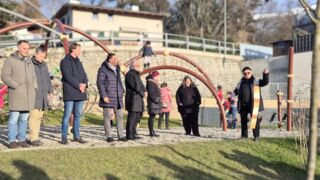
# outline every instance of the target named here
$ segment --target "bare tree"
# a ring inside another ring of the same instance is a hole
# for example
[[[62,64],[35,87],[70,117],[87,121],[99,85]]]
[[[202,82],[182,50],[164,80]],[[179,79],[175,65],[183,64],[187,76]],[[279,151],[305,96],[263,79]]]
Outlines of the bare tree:
[[[309,136],[308,153],[307,176],[307,180],[313,180],[315,176],[316,163],[317,157],[317,128],[319,100],[320,99],[318,94],[320,84],[318,79],[320,76],[320,33],[320,0],[317,0],[316,10],[313,10],[309,5],[306,0],[299,0],[301,6],[305,9],[306,13],[314,25],[315,27],[314,37],[314,41],[312,67],[311,91],[310,106],[310,116],[309,129],[310,131]]]
[[[224,23],[223,8],[224,1],[200,0],[178,0],[173,8],[169,22],[170,26],[166,26],[167,30],[174,33],[184,33],[188,35],[193,35],[202,37],[207,38],[211,38],[221,40],[223,39],[223,27]],[[258,5],[259,7],[260,0],[229,0],[228,3],[227,13],[228,33],[228,40],[238,41],[245,42],[253,42],[255,30],[253,17],[252,12]],[[183,27],[181,30],[176,27]]]

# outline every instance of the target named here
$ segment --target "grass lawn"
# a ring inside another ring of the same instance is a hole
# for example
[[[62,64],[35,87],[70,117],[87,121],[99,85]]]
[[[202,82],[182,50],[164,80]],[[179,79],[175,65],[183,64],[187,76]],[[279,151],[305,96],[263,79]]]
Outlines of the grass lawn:
[[[46,112],[45,120],[44,121],[45,125],[61,125],[61,120],[63,115],[63,111],[59,110],[53,110],[55,111],[50,111]],[[81,125],[85,126],[86,125],[99,125],[103,126],[104,124],[103,120],[103,116],[95,115],[97,114],[87,113],[81,120]],[[171,118],[169,121],[169,126],[172,127],[180,127],[181,125],[181,120]],[[144,128],[148,128],[148,117],[143,117],[141,120],[140,127]],[[0,124],[6,124],[7,122],[8,117],[4,115],[1,117],[0,115]],[[159,115],[158,117],[157,115],[155,123],[155,127],[157,127],[158,119]],[[125,114],[124,119],[124,126],[126,123],[127,116]],[[162,125],[163,129],[165,123],[163,119]]]
[[[43,180],[50,179],[199,179],[304,179],[305,171],[302,167],[297,158],[297,151],[295,148],[295,141],[292,139],[273,139],[269,138],[256,142],[249,140],[237,140],[185,143],[180,144],[142,147],[118,148],[76,149],[44,150],[4,152],[0,152],[0,179],[39,179]],[[320,158],[318,158],[317,175],[316,179],[320,179]]]

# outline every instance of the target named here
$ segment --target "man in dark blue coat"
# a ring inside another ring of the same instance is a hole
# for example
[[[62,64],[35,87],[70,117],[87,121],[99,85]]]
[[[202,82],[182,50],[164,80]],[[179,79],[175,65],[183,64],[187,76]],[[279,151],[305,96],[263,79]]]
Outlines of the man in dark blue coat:
[[[79,44],[73,42],[69,49],[69,53],[62,59],[60,63],[60,67],[62,75],[63,91],[64,108],[64,112],[62,120],[62,129],[61,127],[62,135],[62,139],[61,144],[68,144],[67,136],[68,132],[68,124],[72,111],[74,112],[74,121],[73,128],[74,132],[73,135],[74,141],[81,143],[87,143],[80,136],[80,120],[82,112],[83,105],[85,100],[87,100],[86,90],[88,82],[87,76],[82,64],[79,58],[81,52],[81,48]]]
[[[126,141],[123,132],[123,98],[124,90],[121,79],[120,71],[120,67],[118,64],[118,60],[114,53],[109,53],[106,60],[102,64],[98,71],[97,78],[97,86],[99,91],[100,97],[99,106],[103,108],[104,121],[105,133],[107,138],[107,142],[114,142],[111,132],[111,123],[112,115],[115,115],[117,121],[117,125],[118,139],[121,141]]]

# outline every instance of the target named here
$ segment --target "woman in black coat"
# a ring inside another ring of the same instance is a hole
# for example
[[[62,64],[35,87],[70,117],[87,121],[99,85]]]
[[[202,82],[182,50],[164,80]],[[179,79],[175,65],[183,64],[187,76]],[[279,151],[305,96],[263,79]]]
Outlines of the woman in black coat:
[[[200,136],[199,132],[198,119],[199,107],[201,103],[201,96],[198,89],[194,84],[190,77],[189,76],[185,76],[182,84],[178,89],[176,93],[176,101],[178,106],[178,110],[180,113],[183,120],[183,124],[186,132],[186,135],[191,135],[191,129],[194,136]]]
[[[126,127],[126,135],[127,139],[132,140],[134,140],[139,137],[137,137],[136,130],[137,124],[140,120],[142,116],[142,114],[144,110],[144,104],[143,97],[146,96],[145,89],[139,74],[141,71],[141,66],[139,61],[133,61],[130,65],[130,71],[126,74],[125,79],[126,94],[125,99],[125,107],[128,112],[127,124]]]
[[[150,131],[150,136],[154,136],[156,137],[160,136],[158,135],[154,132],[154,128],[153,128],[155,116],[161,114],[161,98],[159,84],[159,80],[160,74],[158,71],[154,71],[148,76],[147,77],[147,83],[146,87],[148,95],[147,100],[147,105],[149,117],[148,121],[149,133]]]

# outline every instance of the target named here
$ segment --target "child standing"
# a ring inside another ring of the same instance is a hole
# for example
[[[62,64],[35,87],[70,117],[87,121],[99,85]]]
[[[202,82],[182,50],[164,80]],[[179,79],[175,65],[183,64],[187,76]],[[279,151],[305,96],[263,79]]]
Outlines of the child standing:
[[[236,128],[237,116],[236,118],[237,114],[237,105],[235,96],[233,92],[229,91],[227,93],[228,98],[226,99],[228,100],[230,104],[230,108],[227,114],[228,120],[228,128],[232,128],[234,129]]]
[[[168,130],[169,128],[169,118],[170,112],[172,108],[172,98],[170,89],[167,87],[167,83],[162,83],[161,86],[160,92],[161,96],[162,110],[161,109],[162,113],[161,112],[159,120],[158,125],[158,129],[161,129],[162,126],[161,126],[164,115],[165,117],[165,129]]]
[[[144,57],[144,68],[149,68],[150,66],[151,61],[151,57],[152,55],[156,56],[155,55],[153,51],[151,46],[151,42],[150,41],[146,41],[146,44],[140,49],[139,54],[143,53],[142,54],[143,59]]]

